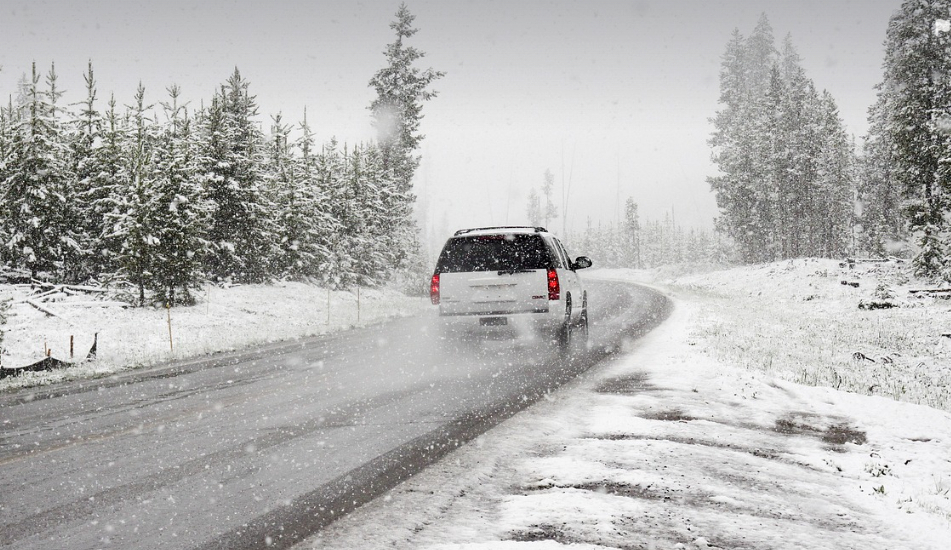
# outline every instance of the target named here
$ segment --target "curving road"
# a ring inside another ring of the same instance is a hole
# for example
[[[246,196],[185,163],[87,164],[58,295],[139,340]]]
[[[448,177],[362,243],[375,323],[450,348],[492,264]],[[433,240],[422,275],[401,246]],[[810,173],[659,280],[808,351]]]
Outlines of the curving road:
[[[496,341],[447,345],[436,341],[435,314],[402,319],[353,331],[117,376],[0,396],[0,548],[235,548],[288,547],[390,488],[548,393],[667,318],[669,301],[653,290],[620,283],[589,281],[591,345],[568,362],[540,341]]]

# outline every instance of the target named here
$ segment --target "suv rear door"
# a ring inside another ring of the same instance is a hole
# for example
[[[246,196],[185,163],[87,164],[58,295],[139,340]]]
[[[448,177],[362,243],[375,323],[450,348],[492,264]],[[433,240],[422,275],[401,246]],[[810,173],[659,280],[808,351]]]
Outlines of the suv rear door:
[[[437,263],[436,272],[440,274],[440,311],[442,315],[499,315],[523,313],[540,313],[548,311],[547,270],[553,266],[553,259],[540,234],[516,234],[466,235],[450,239],[444,248]]]

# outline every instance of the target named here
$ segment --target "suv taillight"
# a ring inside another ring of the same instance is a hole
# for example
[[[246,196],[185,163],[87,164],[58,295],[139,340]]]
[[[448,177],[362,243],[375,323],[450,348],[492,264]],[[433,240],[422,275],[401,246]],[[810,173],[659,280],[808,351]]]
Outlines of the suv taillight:
[[[439,273],[435,273],[432,277],[431,282],[431,286],[430,291],[432,304],[438,305],[440,301],[440,277]]]
[[[559,300],[560,296],[560,285],[557,273],[555,269],[549,269],[547,273],[548,289],[548,296],[549,300]]]

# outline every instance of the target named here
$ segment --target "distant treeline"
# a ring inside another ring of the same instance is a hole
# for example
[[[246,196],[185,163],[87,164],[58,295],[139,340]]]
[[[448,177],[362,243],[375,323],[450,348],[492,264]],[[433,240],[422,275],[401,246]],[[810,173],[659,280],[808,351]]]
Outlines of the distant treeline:
[[[733,253],[730,241],[718,233],[694,228],[685,229],[677,224],[669,213],[661,220],[640,219],[637,205],[631,198],[626,201],[624,219],[619,223],[593,225],[590,220],[582,233],[569,235],[568,240],[571,250],[592,257],[598,267],[646,269],[672,265],[699,264],[724,264],[731,261]]]

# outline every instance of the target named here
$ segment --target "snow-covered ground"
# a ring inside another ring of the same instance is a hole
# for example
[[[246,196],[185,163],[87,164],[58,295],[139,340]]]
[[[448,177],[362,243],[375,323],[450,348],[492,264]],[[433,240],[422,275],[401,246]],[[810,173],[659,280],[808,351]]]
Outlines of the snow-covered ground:
[[[70,341],[73,337],[74,360],[78,362],[85,358],[98,332],[97,360],[54,372],[26,373],[0,380],[0,390],[52,383],[60,380],[109,375],[119,371],[223,351],[238,350],[261,344],[295,339],[370,324],[389,317],[413,314],[429,306],[428,298],[408,297],[394,290],[331,291],[303,283],[281,282],[276,284],[223,287],[208,285],[198,296],[198,305],[167,310],[159,308],[121,308],[107,298],[100,307],[95,296],[61,292],[45,297],[40,306],[56,315],[50,316],[25,301],[39,293],[22,286],[0,286],[0,299],[12,298],[3,346],[7,349],[1,358],[3,367],[20,367],[41,360],[47,348],[53,358],[69,361]]]
[[[648,548],[948,548],[951,540],[951,413],[891,398],[948,406],[947,387],[930,387],[947,374],[948,363],[939,331],[948,315],[947,302],[931,298],[905,299],[910,282],[902,265],[858,265],[851,269],[829,261],[803,260],[653,281],[674,297],[675,310],[671,318],[617,358],[587,374],[543,403],[533,406],[300,546],[304,548]],[[857,303],[883,293],[882,284],[889,285],[900,308],[859,311]],[[643,281],[644,273],[601,271],[599,277]],[[826,384],[862,389],[867,395],[814,385]]]

